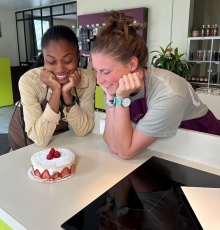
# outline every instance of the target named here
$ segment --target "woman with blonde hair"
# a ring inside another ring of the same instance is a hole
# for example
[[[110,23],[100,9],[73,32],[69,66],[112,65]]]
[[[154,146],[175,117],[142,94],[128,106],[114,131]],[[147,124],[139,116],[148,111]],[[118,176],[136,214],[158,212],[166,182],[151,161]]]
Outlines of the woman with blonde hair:
[[[164,137],[170,137],[176,134],[178,127],[219,135],[220,135],[220,123],[206,106],[199,98],[189,83],[181,77],[167,70],[147,66],[148,58],[148,50],[145,42],[137,32],[137,30],[142,29],[147,25],[143,22],[137,23],[131,15],[122,13],[117,11],[110,11],[105,13],[105,21],[106,25],[99,29],[98,35],[91,48],[91,55],[94,68],[97,74],[97,82],[105,92],[106,116],[106,122],[104,134],[104,139],[112,153],[118,154],[122,159],[128,159],[136,155],[153,143],[159,138]],[[137,124],[135,128],[132,127],[132,122]]]

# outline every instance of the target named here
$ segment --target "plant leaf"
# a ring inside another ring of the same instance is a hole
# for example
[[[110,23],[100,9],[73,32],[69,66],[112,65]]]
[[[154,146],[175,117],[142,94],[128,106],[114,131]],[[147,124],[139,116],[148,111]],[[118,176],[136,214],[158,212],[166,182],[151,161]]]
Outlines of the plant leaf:
[[[157,68],[166,69],[186,79],[190,76],[191,67],[193,67],[193,64],[188,62],[183,58],[184,54],[179,54],[178,47],[176,47],[171,53],[171,46],[172,42],[171,42],[166,46],[165,50],[163,47],[159,46],[160,48],[159,52],[158,50],[151,51],[150,53],[158,53],[152,57],[151,64]]]

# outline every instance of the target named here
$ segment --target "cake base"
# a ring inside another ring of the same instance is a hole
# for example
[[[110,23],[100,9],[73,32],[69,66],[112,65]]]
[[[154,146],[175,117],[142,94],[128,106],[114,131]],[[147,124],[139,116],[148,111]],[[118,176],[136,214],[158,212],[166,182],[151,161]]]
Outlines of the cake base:
[[[64,181],[70,178],[74,175],[75,175],[76,171],[76,169],[75,167],[75,172],[72,174],[64,178],[62,178],[55,180],[43,180],[34,176],[33,174],[32,167],[30,167],[27,172],[28,177],[32,180],[36,182],[44,183],[48,183],[48,184],[60,182]]]

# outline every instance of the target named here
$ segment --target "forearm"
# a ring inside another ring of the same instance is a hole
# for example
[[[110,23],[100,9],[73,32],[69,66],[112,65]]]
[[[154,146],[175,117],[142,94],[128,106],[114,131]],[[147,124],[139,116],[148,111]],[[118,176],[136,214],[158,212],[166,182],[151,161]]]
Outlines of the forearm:
[[[52,92],[50,99],[49,98],[48,104],[49,104],[51,109],[56,113],[59,113],[60,99],[61,93],[61,89],[57,89],[59,90],[53,91]]]
[[[119,156],[120,157],[124,159],[128,159],[137,154],[138,153],[132,152],[132,147],[133,131],[130,119],[130,113],[129,108],[124,108],[119,105],[116,105],[115,113],[115,117],[117,117],[117,125],[115,122],[114,129],[114,135],[117,148],[117,152]]]
[[[44,147],[48,145],[52,138],[58,122],[60,118],[60,114],[56,114],[55,112],[51,110],[51,109],[48,103],[47,105],[43,113],[42,113],[40,107],[39,109],[33,108],[34,109],[27,108],[27,110],[25,105],[24,108],[25,122],[25,126],[27,133],[28,137],[34,141],[38,146]]]
[[[78,104],[75,104],[68,112],[65,110],[64,109],[64,113],[69,124],[70,125],[77,136],[84,136],[90,132],[94,126],[94,108],[92,103],[90,106],[85,109],[81,108]],[[92,108],[91,106],[92,104]]]
[[[107,108],[106,109],[106,119],[105,128],[103,136],[105,141],[108,146],[110,151],[113,153],[117,153],[117,151],[115,139],[114,133],[115,119],[115,107],[111,106],[113,107]]]
[[[74,103],[76,104],[71,107],[66,107],[64,110],[64,114],[66,117],[66,119],[73,130],[77,136],[84,136],[88,134],[92,129],[94,126],[94,116],[95,118],[94,109],[94,98],[96,83],[96,78],[94,74],[94,72],[85,70],[86,69],[81,69],[81,80],[83,83],[83,87],[80,87],[80,85],[76,87],[76,91],[72,90],[73,95],[71,96],[75,96],[79,98],[79,103]],[[63,94],[64,96],[65,98],[65,94]]]
[[[48,145],[52,138],[55,130],[60,118],[59,112],[60,102],[60,89],[55,90],[57,91],[52,91],[52,93],[48,102],[47,106],[45,110],[42,114],[35,122],[29,130],[28,132],[28,136],[39,146],[44,147]]]
[[[29,71],[22,76],[19,81],[19,89],[21,97],[21,102],[23,106],[23,110],[25,125],[25,130],[29,138],[33,140],[36,144],[43,147],[47,146],[51,139],[58,123],[60,119],[59,109],[60,97],[60,89],[54,90],[49,88],[41,82],[40,77],[40,69],[34,69]],[[42,105],[44,106],[44,101],[48,95],[50,95],[50,98],[43,112]],[[50,90],[52,90],[51,96],[50,94]]]

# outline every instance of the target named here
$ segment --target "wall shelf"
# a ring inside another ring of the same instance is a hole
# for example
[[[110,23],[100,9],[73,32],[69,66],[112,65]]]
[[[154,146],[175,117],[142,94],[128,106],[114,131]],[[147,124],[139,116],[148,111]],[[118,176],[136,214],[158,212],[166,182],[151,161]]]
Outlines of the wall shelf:
[[[201,86],[202,87],[206,86],[207,87],[220,87],[220,36],[211,36],[209,37],[189,37],[188,39],[187,54],[187,61],[191,63],[193,67],[192,66],[191,72],[191,76],[189,80],[192,85],[196,88]]]

